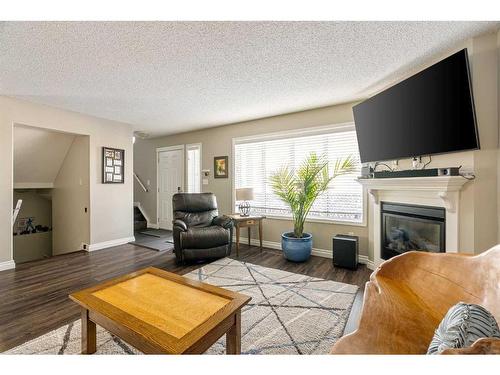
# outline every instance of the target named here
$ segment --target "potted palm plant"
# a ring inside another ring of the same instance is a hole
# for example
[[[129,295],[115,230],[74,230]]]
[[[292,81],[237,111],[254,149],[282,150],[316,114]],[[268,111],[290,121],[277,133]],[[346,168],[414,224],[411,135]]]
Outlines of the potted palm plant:
[[[286,166],[279,168],[270,178],[270,182],[274,193],[284,202],[290,207],[294,225],[294,231],[282,233],[282,239],[281,243],[285,258],[292,261],[299,262],[306,261],[310,257],[312,249],[312,234],[304,232],[304,224],[311,208],[317,198],[328,189],[330,183],[335,177],[353,172],[355,168],[355,161],[351,155],[343,159],[337,159],[334,163],[333,173],[330,176],[329,167],[329,162],[325,156],[318,156],[313,152],[306,158],[298,169],[294,170]]]

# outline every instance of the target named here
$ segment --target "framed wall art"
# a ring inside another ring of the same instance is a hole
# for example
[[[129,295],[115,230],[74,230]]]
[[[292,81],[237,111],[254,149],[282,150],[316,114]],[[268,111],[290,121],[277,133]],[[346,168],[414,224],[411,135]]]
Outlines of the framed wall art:
[[[214,157],[214,178],[228,178],[228,156],[216,156],[218,157]]]
[[[103,164],[102,183],[108,184],[117,183],[124,183],[124,150],[107,147],[103,147],[102,150],[103,160]]]

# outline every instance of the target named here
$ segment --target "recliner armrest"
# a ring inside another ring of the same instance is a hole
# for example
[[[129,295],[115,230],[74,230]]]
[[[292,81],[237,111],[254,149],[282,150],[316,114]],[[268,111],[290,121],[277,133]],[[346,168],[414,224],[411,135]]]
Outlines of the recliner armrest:
[[[173,226],[178,228],[183,231],[187,231],[188,229],[188,228],[185,222],[179,219],[177,219],[173,221]]]
[[[213,225],[216,225],[222,227],[226,229],[229,229],[233,227],[233,220],[229,217],[225,215],[222,215],[215,217],[212,222]]]

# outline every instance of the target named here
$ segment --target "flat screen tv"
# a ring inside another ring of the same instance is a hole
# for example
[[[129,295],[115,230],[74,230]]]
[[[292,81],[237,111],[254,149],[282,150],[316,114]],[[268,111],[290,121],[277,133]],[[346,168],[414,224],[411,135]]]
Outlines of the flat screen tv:
[[[468,60],[467,49],[464,49],[355,106],[353,111],[361,161],[366,162],[382,161],[457,151],[479,149],[479,143]]]

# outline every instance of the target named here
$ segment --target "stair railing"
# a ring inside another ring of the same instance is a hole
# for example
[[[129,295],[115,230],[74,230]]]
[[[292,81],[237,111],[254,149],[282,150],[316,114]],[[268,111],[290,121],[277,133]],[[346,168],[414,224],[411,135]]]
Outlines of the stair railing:
[[[135,179],[139,184],[140,185],[144,192],[148,192],[148,189],[146,187],[135,172],[133,174]]]
[[[19,199],[16,204],[16,206],[13,211],[12,220],[12,226],[14,226],[16,220],[20,210],[21,209],[22,201],[23,200]]]

